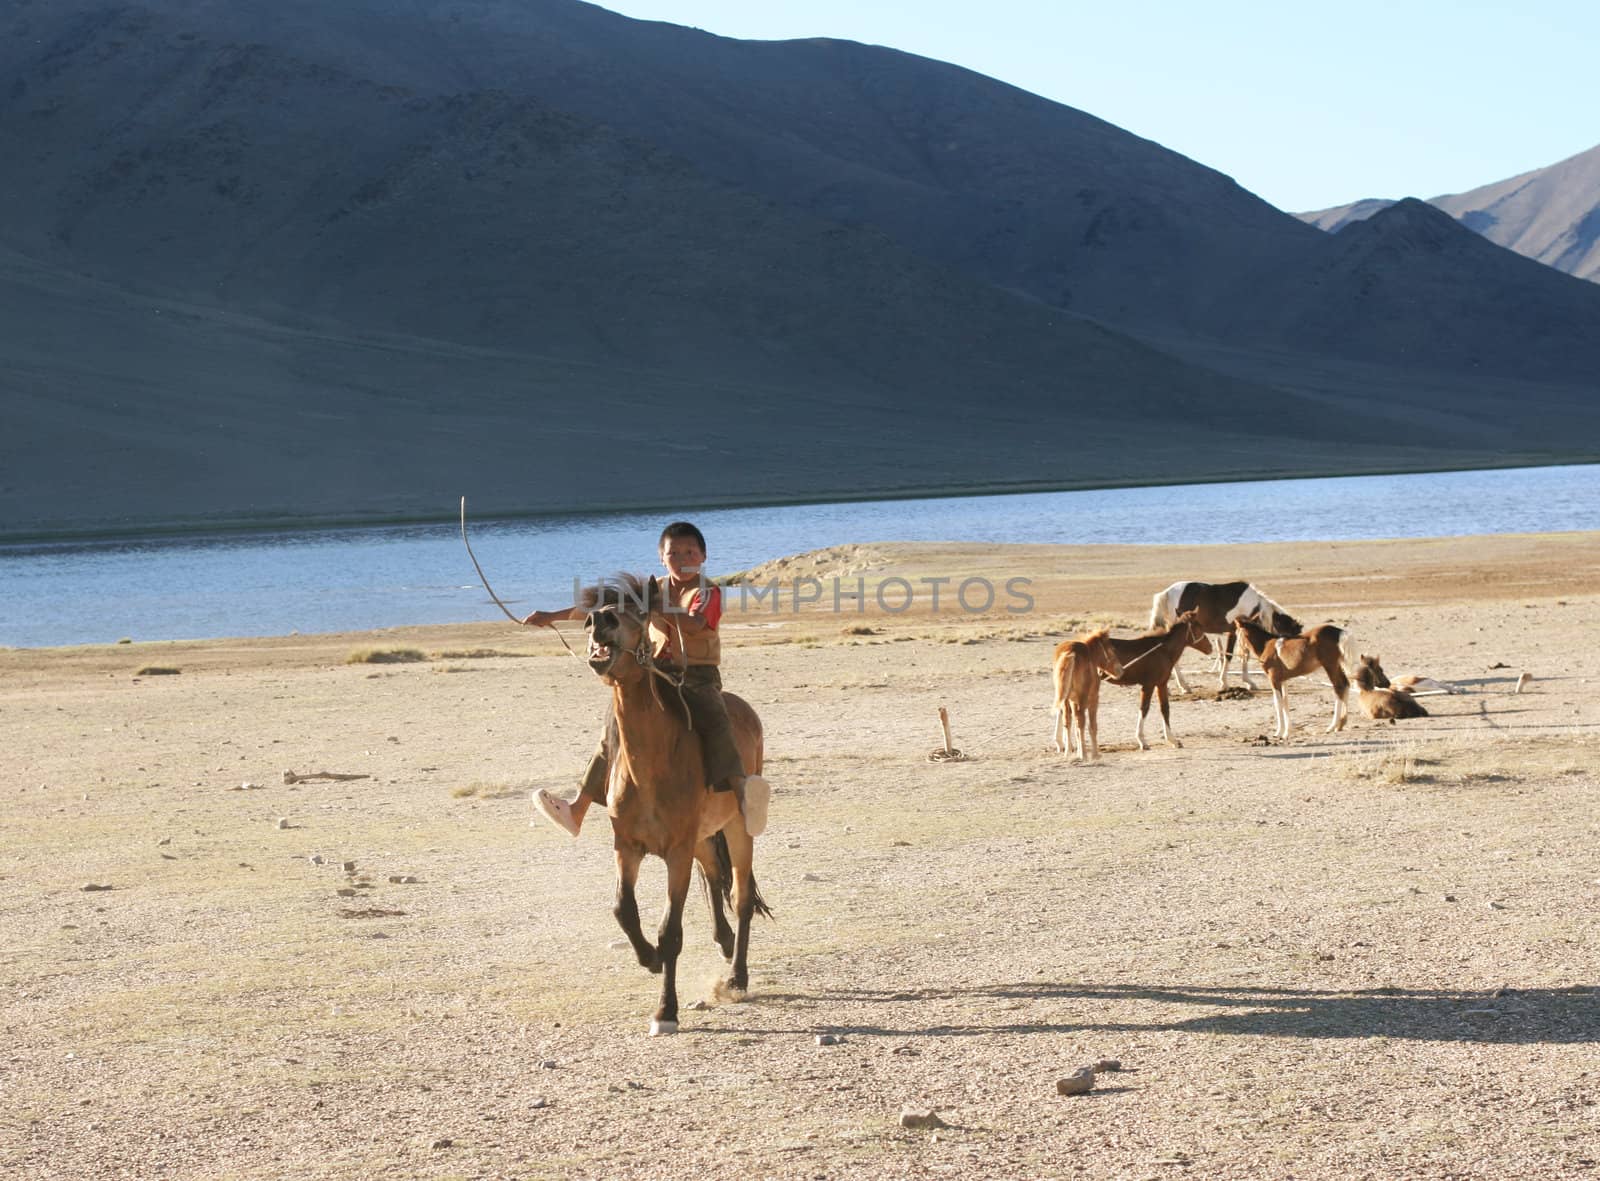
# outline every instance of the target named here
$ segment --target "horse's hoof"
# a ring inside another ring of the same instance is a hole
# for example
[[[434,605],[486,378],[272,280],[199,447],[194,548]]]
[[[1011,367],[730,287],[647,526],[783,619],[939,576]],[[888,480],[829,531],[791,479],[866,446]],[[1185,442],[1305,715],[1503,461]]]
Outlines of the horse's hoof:
[[[678,1032],[679,1027],[677,1021],[664,1021],[657,1019],[652,1019],[649,1031],[649,1036],[654,1037],[673,1035]]]

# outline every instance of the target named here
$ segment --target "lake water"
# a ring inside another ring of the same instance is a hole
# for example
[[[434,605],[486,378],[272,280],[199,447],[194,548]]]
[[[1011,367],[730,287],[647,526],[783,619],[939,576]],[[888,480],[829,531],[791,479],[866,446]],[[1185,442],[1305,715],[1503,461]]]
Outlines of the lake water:
[[[1182,544],[1600,530],[1600,464],[1468,472],[1213,484],[703,511],[691,515],[710,539],[710,573],[741,569],[787,554],[848,542],[905,541]],[[339,631],[503,618],[479,585],[455,523],[428,526],[200,536],[0,547],[0,646],[19,647]],[[655,542],[666,514],[563,516],[505,522],[468,520],[473,547],[495,591],[518,613],[570,604],[574,578],[588,581],[618,569],[656,572]],[[1403,521],[1392,509],[1407,504]]]

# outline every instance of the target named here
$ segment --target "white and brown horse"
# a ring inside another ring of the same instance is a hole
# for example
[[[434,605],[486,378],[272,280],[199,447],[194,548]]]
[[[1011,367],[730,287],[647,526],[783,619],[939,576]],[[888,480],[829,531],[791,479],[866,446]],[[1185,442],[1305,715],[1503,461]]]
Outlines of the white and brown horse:
[[[1289,720],[1284,686],[1288,680],[1322,671],[1326,674],[1335,694],[1335,709],[1328,733],[1342,729],[1346,722],[1349,681],[1343,667],[1350,640],[1342,629],[1332,624],[1320,625],[1303,634],[1287,637],[1275,636],[1250,620],[1242,618],[1235,622],[1235,628],[1249,651],[1256,656],[1272,688],[1276,721],[1274,737],[1288,738]]]
[[[1149,628],[1166,627],[1182,613],[1194,610],[1201,627],[1207,634],[1225,637],[1219,659],[1219,688],[1225,688],[1235,642],[1234,622],[1240,618],[1252,620],[1272,635],[1291,636],[1302,631],[1299,622],[1248,582],[1240,581],[1218,584],[1195,581],[1176,582],[1153,596]],[[1248,672],[1249,650],[1245,649],[1241,657],[1241,674],[1247,686],[1252,685]],[[1174,668],[1180,689],[1187,693],[1191,691],[1178,666]]]
[[[1180,614],[1166,629],[1154,629],[1138,637],[1108,639],[1109,646],[1123,669],[1122,673],[1105,678],[1113,684],[1140,687],[1140,698],[1136,740],[1139,750],[1149,750],[1143,735],[1143,727],[1152,696],[1158,697],[1162,721],[1163,737],[1173,747],[1182,747],[1171,731],[1168,684],[1173,669],[1186,647],[1194,647],[1203,654],[1210,654],[1214,649],[1193,611]]]
[[[1054,740],[1057,751],[1066,754],[1075,736],[1077,759],[1087,763],[1098,759],[1097,723],[1100,677],[1101,671],[1110,676],[1122,676],[1123,668],[1110,644],[1108,631],[1101,630],[1059,644],[1053,654],[1054,721]]]

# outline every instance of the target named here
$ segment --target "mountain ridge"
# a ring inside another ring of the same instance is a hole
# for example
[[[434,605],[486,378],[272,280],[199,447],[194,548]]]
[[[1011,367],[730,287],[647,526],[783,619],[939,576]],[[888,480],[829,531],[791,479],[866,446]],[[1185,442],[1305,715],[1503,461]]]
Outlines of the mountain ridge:
[[[462,491],[492,512],[888,495],[908,489],[1042,487],[1480,465],[1501,454],[1529,463],[1578,457],[1596,412],[1581,395],[1600,355],[1586,324],[1599,291],[1489,246],[1454,224],[1381,222],[1374,245],[1327,239],[1202,166],[1094,118],[956,67],[844,41],[745,43],[618,16],[572,0],[456,0],[395,12],[373,0],[288,1],[269,11],[176,0],[21,2],[0,43],[0,150],[19,169],[0,197],[0,305],[16,329],[0,343],[0,507],[14,532],[447,514]],[[1510,390],[1565,416],[1508,430],[1485,410]]]

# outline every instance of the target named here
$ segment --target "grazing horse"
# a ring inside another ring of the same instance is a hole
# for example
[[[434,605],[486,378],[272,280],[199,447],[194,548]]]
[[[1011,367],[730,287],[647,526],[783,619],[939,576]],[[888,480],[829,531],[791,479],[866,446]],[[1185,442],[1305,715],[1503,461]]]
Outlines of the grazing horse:
[[[1360,655],[1354,677],[1362,710],[1368,718],[1375,720],[1393,720],[1429,716],[1428,712],[1405,690],[1393,687],[1383,670],[1377,656]]]
[[[1175,748],[1183,746],[1171,733],[1168,681],[1177,662],[1187,647],[1192,647],[1204,654],[1211,654],[1214,649],[1192,610],[1181,614],[1164,630],[1154,629],[1138,637],[1124,639],[1108,638],[1109,645],[1123,668],[1121,674],[1106,677],[1112,684],[1139,687],[1141,691],[1136,739],[1140,751],[1149,749],[1143,737],[1143,726],[1152,695],[1158,695],[1164,739]]]
[[[583,593],[590,668],[611,688],[617,741],[607,786],[607,810],[612,821],[618,887],[613,912],[643,966],[663,976],[660,1003],[649,1028],[652,1036],[677,1032],[676,964],[682,945],[682,915],[694,862],[700,864],[713,914],[716,939],[732,970],[726,984],[740,992],[748,987],[747,953],[752,915],[771,913],[758,891],[753,873],[753,839],[746,831],[736,792],[712,792],[706,782],[700,736],[692,731],[672,674],[654,665],[647,626],[648,611],[662,608],[657,581],[622,574]],[[643,936],[634,890],[641,863],[647,853],[666,861],[668,902],[655,945]],[[743,764],[753,775],[763,768],[763,736],[760,720],[749,704],[731,693],[724,697]],[[726,901],[737,913],[737,933],[730,929],[723,908]]]
[[[1242,581],[1216,584],[1194,581],[1176,582],[1153,596],[1149,628],[1165,627],[1185,611],[1195,611],[1201,626],[1208,634],[1226,637],[1220,658],[1219,688],[1226,688],[1228,670],[1234,650],[1235,636],[1233,625],[1238,618],[1249,618],[1276,636],[1292,636],[1302,631],[1299,622],[1249,583]],[[1241,657],[1241,676],[1247,686],[1252,686],[1248,671],[1249,652],[1246,648]],[[1174,666],[1179,686],[1184,693],[1191,692],[1179,667]]]
[[[1098,759],[1097,724],[1100,672],[1119,677],[1124,671],[1110,645],[1108,631],[1101,630],[1058,644],[1053,659],[1054,706],[1055,718],[1054,734],[1055,748],[1062,753],[1066,753],[1075,734],[1078,760],[1088,763]],[[1085,744],[1085,723],[1087,723],[1087,750]]]
[[[1324,670],[1335,693],[1335,709],[1328,733],[1342,729],[1346,721],[1346,699],[1349,683],[1343,668],[1344,650],[1348,645],[1348,638],[1340,628],[1331,624],[1320,625],[1300,635],[1288,637],[1276,636],[1249,620],[1241,618],[1235,622],[1235,627],[1248,650],[1256,656],[1272,687],[1276,722],[1274,736],[1287,739],[1289,732],[1289,720],[1284,686],[1288,680]]]

